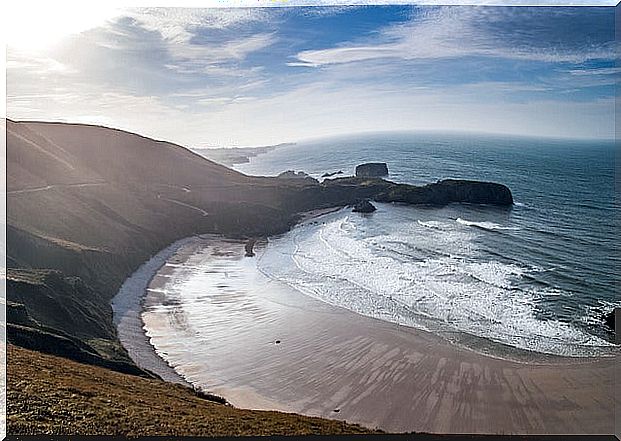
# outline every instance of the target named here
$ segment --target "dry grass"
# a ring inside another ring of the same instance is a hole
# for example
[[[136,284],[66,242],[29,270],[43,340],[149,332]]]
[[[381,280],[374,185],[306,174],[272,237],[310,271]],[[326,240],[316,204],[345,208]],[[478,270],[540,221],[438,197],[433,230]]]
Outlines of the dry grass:
[[[9,434],[85,434],[137,436],[142,435],[177,435],[215,436],[333,434],[371,433],[368,429],[338,421],[277,412],[251,411],[211,402],[199,397],[189,388],[164,382],[122,374],[94,366],[80,364],[66,359],[31,351],[11,345],[8,349],[7,420]]]

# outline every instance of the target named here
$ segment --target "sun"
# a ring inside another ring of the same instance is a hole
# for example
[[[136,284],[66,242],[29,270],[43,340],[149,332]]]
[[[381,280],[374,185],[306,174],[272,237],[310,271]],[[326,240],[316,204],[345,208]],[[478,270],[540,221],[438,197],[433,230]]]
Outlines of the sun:
[[[65,3],[47,2],[11,2],[10,5],[3,6],[3,39],[9,49],[31,50],[44,49],[65,37],[85,31],[103,24],[121,13],[119,8],[98,2],[91,4],[85,2],[71,6]]]

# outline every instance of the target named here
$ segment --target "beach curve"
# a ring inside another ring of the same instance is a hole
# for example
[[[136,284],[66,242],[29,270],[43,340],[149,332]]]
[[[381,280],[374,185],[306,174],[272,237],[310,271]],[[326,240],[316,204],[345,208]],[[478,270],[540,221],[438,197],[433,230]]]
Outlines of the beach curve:
[[[273,283],[262,285],[253,273],[245,284],[253,289],[235,289],[217,293],[219,308],[205,308],[209,318],[208,341],[189,353],[181,340],[175,338],[174,332],[194,332],[182,316],[167,321],[153,311],[143,310],[140,325],[141,337],[127,329],[128,319],[118,329],[124,347],[129,340],[142,338],[142,351],[128,350],[139,366],[192,384],[223,396],[236,407],[285,411],[345,420],[390,431],[421,431],[451,433],[614,433],[614,408],[620,404],[614,394],[615,361],[611,359],[527,364],[492,358],[454,346],[429,333],[362,316],[324,303]],[[142,275],[143,293],[150,286],[149,296],[138,305],[158,306],[158,290],[176,268],[194,265],[190,260],[201,250],[214,260],[208,272],[238,278],[249,274],[255,260],[243,258],[243,243],[215,237],[208,241],[198,238],[187,238],[172,245],[150,261],[148,277]],[[158,365],[167,373],[152,369]],[[224,286],[215,278],[215,286]],[[168,363],[158,357],[163,353]],[[208,356],[201,359],[202,349]]]

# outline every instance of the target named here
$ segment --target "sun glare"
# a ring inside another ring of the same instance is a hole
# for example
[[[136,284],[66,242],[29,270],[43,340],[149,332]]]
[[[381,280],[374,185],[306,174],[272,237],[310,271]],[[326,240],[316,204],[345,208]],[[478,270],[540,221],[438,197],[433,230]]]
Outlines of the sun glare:
[[[92,4],[68,8],[59,6],[52,3],[42,4],[27,3],[18,3],[5,8],[5,15],[3,20],[4,40],[9,48],[24,49],[41,49],[57,42],[63,38],[99,26],[120,13],[119,8],[98,4]]]

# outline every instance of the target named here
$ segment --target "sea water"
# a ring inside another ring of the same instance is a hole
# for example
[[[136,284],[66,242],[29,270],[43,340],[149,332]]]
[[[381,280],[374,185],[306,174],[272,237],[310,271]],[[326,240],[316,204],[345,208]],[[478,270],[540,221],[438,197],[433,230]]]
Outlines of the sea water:
[[[611,355],[613,348],[610,335],[603,326],[603,314],[621,304],[619,297],[619,202],[615,189],[615,146],[613,142],[542,139],[464,134],[418,133],[383,133],[300,142],[251,159],[249,163],[236,166],[239,171],[255,175],[275,175],[286,170],[301,170],[320,180],[323,174],[343,171],[342,176],[352,175],[357,164],[372,161],[387,162],[391,181],[421,185],[447,178],[484,180],[506,184],[511,189],[516,203],[510,208],[458,204],[436,207],[377,204],[378,210],[368,216],[345,209],[297,227],[282,236],[272,238],[257,263],[259,271],[305,294],[361,314],[433,332],[459,344],[497,354],[505,354],[513,348],[538,353],[578,357]]]

